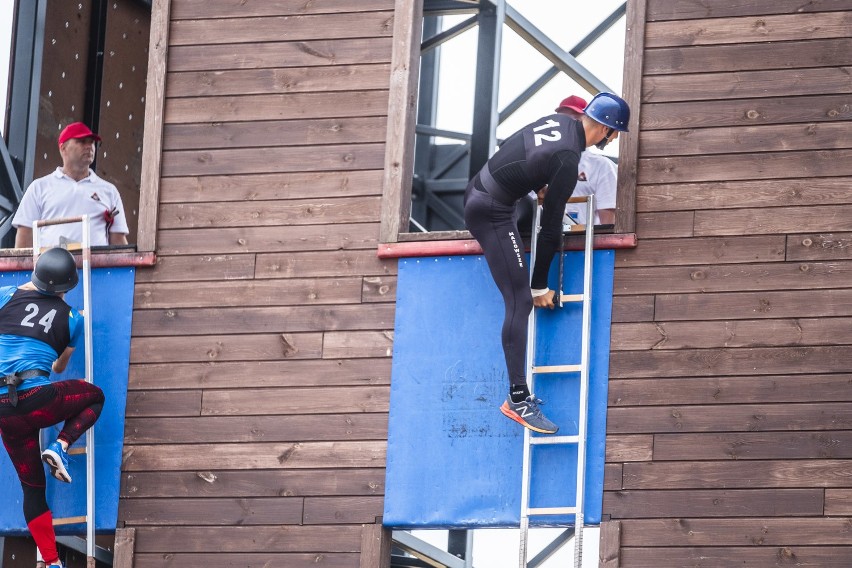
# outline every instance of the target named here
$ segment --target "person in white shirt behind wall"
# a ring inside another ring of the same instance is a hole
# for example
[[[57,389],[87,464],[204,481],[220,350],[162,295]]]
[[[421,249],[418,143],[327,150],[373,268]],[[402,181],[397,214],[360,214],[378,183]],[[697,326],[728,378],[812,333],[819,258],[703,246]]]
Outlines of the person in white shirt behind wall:
[[[63,165],[51,173],[32,182],[25,192],[12,223],[17,230],[15,248],[31,248],[33,243],[32,225],[34,221],[88,215],[91,221],[91,246],[98,246],[127,244],[128,227],[120,194],[115,186],[96,175],[89,167],[94,161],[96,148],[101,138],[80,121],[65,126],[59,135],[58,142]],[[40,243],[44,246],[57,246],[63,236],[69,242],[82,242],[82,227],[80,223],[46,226],[40,232]]]
[[[595,225],[606,225],[615,223],[617,176],[617,170],[615,164],[608,157],[586,149],[581,155],[578,171],[578,181],[572,197],[580,197],[595,194]],[[584,99],[576,95],[572,95],[563,100],[554,112],[579,119],[584,113],[587,103]],[[582,203],[569,203],[566,207],[566,223],[586,224],[586,205]]]

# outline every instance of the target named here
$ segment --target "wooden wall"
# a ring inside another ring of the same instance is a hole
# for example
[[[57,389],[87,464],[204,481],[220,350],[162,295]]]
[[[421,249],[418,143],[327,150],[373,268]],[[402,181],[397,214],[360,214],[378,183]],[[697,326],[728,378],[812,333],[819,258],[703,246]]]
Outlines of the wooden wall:
[[[617,252],[604,513],[620,523],[620,548],[607,567],[852,566],[852,227],[852,78],[852,1],[732,0],[647,0],[636,198],[638,248]]]
[[[394,0],[257,1],[217,0],[173,0],[171,4],[155,268],[138,270],[133,321],[130,377],[119,525],[135,528],[135,566],[270,566],[342,568],[380,566],[382,509],[396,263],[376,259],[390,72]]]

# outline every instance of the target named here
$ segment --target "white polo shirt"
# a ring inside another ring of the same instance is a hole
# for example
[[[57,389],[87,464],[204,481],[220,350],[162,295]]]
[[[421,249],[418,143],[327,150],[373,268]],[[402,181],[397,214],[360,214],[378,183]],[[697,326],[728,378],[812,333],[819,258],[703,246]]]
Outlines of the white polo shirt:
[[[603,155],[587,151],[582,152],[578,168],[578,181],[572,197],[580,197],[595,194],[595,224],[600,224],[600,218],[597,212],[602,209],[616,209],[617,181],[617,170],[615,165],[610,159]],[[571,216],[578,224],[586,224],[586,203],[569,203],[566,207],[566,217]],[[565,223],[570,223],[566,218]]]
[[[63,173],[61,167],[52,173],[33,181],[24,194],[12,223],[16,227],[22,226],[31,228],[33,221],[89,215],[91,222],[91,246],[109,245],[105,212],[115,210],[117,214],[108,232],[128,234],[129,230],[127,224],[126,215],[119,192],[115,186],[98,177],[93,171],[89,170],[89,175],[78,182]],[[59,244],[60,237],[64,236],[71,242],[82,242],[82,226],[79,222],[70,224],[54,225],[42,228],[39,238],[41,246],[54,246]]]

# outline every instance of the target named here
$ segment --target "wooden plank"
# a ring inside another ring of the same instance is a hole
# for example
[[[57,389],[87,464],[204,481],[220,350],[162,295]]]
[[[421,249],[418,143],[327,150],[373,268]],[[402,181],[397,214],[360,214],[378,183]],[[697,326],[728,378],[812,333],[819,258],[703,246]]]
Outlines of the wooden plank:
[[[647,461],[652,459],[653,449],[653,435],[640,434],[632,435],[626,434],[624,435],[608,435],[606,441],[605,462],[624,462]]]
[[[620,161],[618,169],[616,208],[616,226],[619,231],[631,233],[636,231],[636,187],[641,116],[644,110],[642,103],[642,78],[644,74],[646,14],[648,0],[640,0],[626,3],[626,22],[623,87],[625,99],[631,110],[631,116],[628,125],[629,132],[624,134],[620,143]]]
[[[807,306],[807,315],[817,317],[836,317],[852,315],[852,288],[821,290],[817,301],[812,290],[796,290],[780,292],[765,291],[757,292],[733,292],[726,294],[674,294],[657,296],[655,317],[659,320],[712,320],[737,319],[746,316],[753,318],[795,318],[803,312],[803,306]]]
[[[115,538],[113,554],[113,562],[112,564],[114,568],[134,568],[134,560],[135,528],[125,528],[117,527],[115,533]]]
[[[183,337],[178,332],[177,336],[155,337],[161,334],[161,329],[147,327],[141,323],[131,343],[130,363],[167,363],[188,362],[207,363],[222,361],[274,361],[317,358],[321,357],[322,341],[322,333],[293,333],[241,335],[230,336],[224,335]],[[140,314],[146,312],[137,312],[133,319],[138,321]],[[215,323],[208,323],[208,330],[216,327]]]
[[[305,199],[334,196],[346,197],[378,194],[381,174],[378,170],[331,172],[305,172],[232,176],[226,175],[164,178],[161,183],[160,191],[161,203],[183,203],[187,202],[206,203],[215,202],[280,200],[301,198]]]
[[[757,154],[735,154],[641,159],[639,183],[667,183],[716,181],[723,171],[727,180],[744,180],[795,177],[817,177],[848,176],[852,171],[852,149],[807,151],[791,152],[769,152]],[[725,221],[729,218],[730,213],[725,213]]]
[[[604,468],[604,485],[603,487],[605,491],[615,491],[623,488],[622,479],[622,474],[623,464],[619,463],[605,463]]]
[[[158,417],[154,419],[138,418],[127,418],[125,430],[125,443],[130,444],[245,442],[364,440],[387,440],[387,413],[359,413],[311,415],[281,415],[280,410],[265,416],[206,416],[187,418],[174,418]]]
[[[379,519],[373,524],[366,524],[362,526],[362,540],[360,561],[359,568],[389,568],[391,556],[391,531],[383,527]]]
[[[180,72],[168,73],[166,82],[166,98],[187,97],[315,92],[385,89],[389,89],[390,63],[379,63],[362,65],[340,65],[320,67],[248,69],[216,71]]]
[[[698,380],[691,378],[611,380],[608,385],[608,403],[609,407],[624,406],[657,405],[725,404],[738,404],[744,401],[759,401],[763,403],[819,402],[852,402],[852,374],[841,373],[821,375],[776,375],[761,377],[714,377]]]
[[[305,497],[304,502],[304,525],[328,525],[358,523],[374,523],[377,517],[381,517],[383,512],[384,496],[350,496],[345,497]]]
[[[236,563],[242,568],[267,568],[271,566],[285,566],[289,568],[350,568],[359,562],[360,553],[274,553],[260,552],[248,553],[244,552],[238,553],[237,561],[234,554],[217,553],[187,553],[181,554],[167,553],[137,554],[135,568],[178,568],[198,563],[206,568],[234,568]]]
[[[786,546],[776,547],[755,546],[749,547],[740,546],[725,548],[717,547],[667,548],[659,547],[644,549],[625,549],[622,556],[624,565],[639,568],[655,568],[663,565],[723,568],[736,568],[744,566],[781,567],[793,565],[804,566],[838,567],[847,566],[852,559],[852,547],[834,547],[828,548],[818,547]]]
[[[384,152],[384,144],[356,144],[339,146],[280,148],[267,148],[261,153],[254,149],[215,150],[203,151],[174,151],[164,153],[163,166],[163,176],[221,175],[276,173],[292,171],[355,170],[367,170],[380,168]]]
[[[693,237],[693,229],[694,213],[691,211],[677,211],[669,212],[637,213],[636,218],[636,230],[641,239],[656,238]]]
[[[774,518],[680,519],[631,520],[622,522],[622,547],[661,546],[680,546],[687,547],[710,546],[741,546],[745,544],[767,548],[792,544],[832,546],[849,544],[849,520],[844,518],[792,518],[784,519]]]
[[[261,549],[264,553],[287,552],[358,552],[360,548],[361,530],[360,525],[342,526],[304,526],[282,525],[281,526],[223,527],[146,527],[137,529],[136,553],[174,553],[187,552],[204,553],[214,550],[219,554],[232,553],[255,553]]]
[[[679,46],[730,44],[743,44],[759,42],[775,42],[848,37],[852,24],[852,11],[824,13],[819,12],[776,15],[762,14],[755,16],[652,22],[647,23],[645,43],[645,49]]]
[[[793,128],[792,124],[802,123],[806,125],[820,123],[849,120],[852,115],[848,95],[824,95],[799,98],[777,97],[691,102],[672,102],[648,104],[644,105],[641,125],[643,130],[705,128],[712,127],[727,127],[770,125],[782,125],[786,128]]]
[[[852,263],[841,261],[837,262],[782,263],[778,262],[770,263],[723,265],[698,265],[678,267],[647,267],[623,268],[615,273],[615,294],[649,294],[667,292],[702,293],[732,291],[793,289],[808,290],[841,286],[852,268]],[[754,318],[755,314],[741,312],[730,317],[737,319],[747,316]],[[772,313],[767,315],[781,317],[785,315]],[[792,318],[802,313],[792,313]]]
[[[246,44],[240,45],[237,50],[231,45],[174,46],[169,49],[168,68],[170,72],[197,71],[217,71],[221,70],[346,65],[383,64],[388,63],[391,50],[391,38],[368,38]]]
[[[780,207],[843,204],[848,204],[848,188],[852,182],[852,177],[834,177],[830,178],[786,179],[780,182],[776,179],[728,182],[713,181],[701,183],[685,183],[638,186],[637,191],[637,208],[641,212],[684,210]]]
[[[607,431],[611,434],[677,432],[736,432],[741,431],[782,432],[786,430],[831,430],[852,424],[852,403],[835,402],[812,404],[773,404],[767,403],[732,405],[702,405],[696,406],[676,405],[609,408],[608,412]],[[694,452],[688,451],[680,457],[673,451],[666,451],[661,455],[661,438],[658,434],[654,440],[654,459],[688,459]],[[694,450],[700,455],[706,455],[705,448]],[[804,457],[811,451],[803,447]],[[807,434],[822,439],[822,435]],[[683,436],[691,441],[698,441],[690,437]],[[791,455],[798,453],[791,449]]]
[[[801,423],[823,431],[815,432],[755,432],[660,434],[655,435],[654,460],[768,460],[849,459],[852,455],[849,443],[852,439],[852,432],[841,430],[830,431],[829,428],[849,428],[850,416],[848,412],[834,421],[830,414],[820,414],[824,424],[815,424],[816,420],[802,416]],[[793,429],[796,423],[795,417],[787,427]]]
[[[410,196],[414,157],[414,133],[416,121],[416,105],[419,75],[420,56],[418,47],[422,34],[422,3],[403,0],[394,0],[394,19],[393,40],[391,48],[391,72],[387,111],[388,120],[387,131],[387,150],[383,169],[382,192],[382,206],[379,240],[383,243],[397,243],[399,233],[407,231],[410,213]]]
[[[232,148],[336,144],[347,144],[383,142],[387,122],[386,117],[362,117],[274,121],[238,122],[227,122],[196,124],[170,124],[165,127],[165,150],[213,149]]]
[[[137,284],[156,282],[183,281],[195,282],[209,280],[245,280],[253,277],[255,270],[255,255],[251,254],[244,255],[195,255],[173,256],[158,256],[157,262],[153,267],[142,270],[137,270],[135,274]]]
[[[366,277],[396,275],[398,262],[379,259],[374,250],[348,251],[337,251],[276,254],[258,254],[257,260],[256,278],[331,277],[362,276]]]
[[[386,441],[338,441],[334,442],[274,443],[206,444],[193,445],[193,451],[188,453],[185,445],[162,444],[154,446],[126,446],[123,467],[123,471],[172,470],[207,470],[226,469],[239,470],[272,469],[280,470],[293,469],[308,469],[366,468],[384,467],[385,461]]]
[[[839,233],[817,234],[805,234],[787,235],[786,258],[791,261],[818,260],[852,260],[852,233]]]
[[[134,499],[125,501],[119,509],[118,521],[138,527],[147,526],[222,526],[233,525],[244,526],[267,525],[298,525],[302,522],[303,497],[275,497],[242,499],[224,498],[190,499],[169,498],[165,499]]]
[[[364,197],[354,197],[277,201],[234,202],[223,207],[221,203],[195,203],[162,205],[160,213],[160,229],[168,229],[208,228],[213,227],[267,226],[377,222],[379,218],[380,198],[376,196]]]
[[[384,495],[385,470],[381,468],[359,468],[355,469],[292,470],[208,471],[199,470],[164,472],[121,472],[121,497],[129,499],[159,498],[254,497],[285,497],[323,495],[351,496],[356,495]]]
[[[852,71],[849,66],[825,67],[759,71],[748,71],[713,73],[699,73],[645,76],[642,80],[642,103],[656,103],[680,101],[741,99],[765,97],[775,93],[784,93],[786,97],[807,95],[816,96],[850,92],[849,75]]]
[[[745,209],[725,213],[725,223],[714,222],[708,211],[695,212],[695,235],[750,234],[781,233],[799,232],[805,227],[815,230],[821,229],[826,232],[837,232],[848,231],[852,226],[849,221],[849,215],[852,211],[852,205],[828,205],[791,208]],[[791,219],[790,214],[795,215]]]
[[[265,253],[336,250],[347,249],[369,249],[375,251],[378,243],[375,224],[342,224],[337,225],[254,227],[215,229],[181,229],[161,231],[159,238],[159,253],[165,255],[224,255],[261,252]]]
[[[724,72],[777,69],[787,69],[849,65],[848,54],[852,48],[852,38],[798,41],[743,44],[650,49],[645,52],[644,71],[646,75],[689,73]]]
[[[214,328],[223,334],[322,332],[345,330],[363,330],[392,329],[394,321],[394,305],[368,304],[364,305],[344,305],[323,307],[305,306],[253,308],[193,308],[139,311],[135,313],[132,328],[134,338],[145,336],[167,336],[204,335]],[[293,350],[284,345],[284,355]],[[283,350],[279,346],[276,350],[281,355]]]
[[[601,523],[600,530],[599,561],[598,567],[602,568],[617,568],[621,567],[620,556],[621,524],[620,521],[607,521]]]
[[[648,489],[739,488],[782,488],[847,487],[849,478],[852,473],[852,466],[848,460],[817,459],[813,460],[750,460],[699,462],[655,462],[623,464],[623,484],[625,489]],[[826,507],[829,503],[829,491],[826,491]],[[839,492],[844,490],[831,490]]]
[[[618,519],[626,519],[648,517],[650,510],[657,517],[758,517],[765,516],[796,517],[821,515],[823,510],[823,489],[765,489],[743,490],[694,490],[682,490],[660,491],[656,490],[605,492],[603,499],[603,510]]]
[[[188,20],[176,20],[171,23],[170,46],[230,44],[236,47],[242,43],[287,42],[296,42],[331,39],[389,37],[392,31],[393,13],[389,11],[380,12],[336,13],[316,15],[274,16],[228,18]],[[781,22],[768,26],[785,29]],[[816,37],[833,37],[812,35]]]
[[[286,365],[282,365],[280,357],[270,361],[208,362],[202,365],[195,363],[157,364],[132,364],[130,368],[128,389],[133,390],[146,390],[188,388],[233,388],[234,376],[240,376],[240,385],[248,387],[322,386],[390,385],[391,364],[389,359],[287,360]]]
[[[393,0],[315,0],[308,2],[301,0],[276,0],[248,1],[220,0],[180,0],[173,10],[173,19],[231,18],[236,17],[292,15],[323,14],[331,14],[343,12],[355,12],[381,10],[390,10],[393,5]]]
[[[804,4],[798,0],[775,0],[770,3],[756,3],[752,0],[649,0],[648,15],[649,21],[677,19],[714,18],[720,18],[753,15],[762,15],[851,10],[852,6],[851,0],[818,0]]]
[[[214,305],[223,306],[232,305],[249,306],[310,305],[356,303],[361,303],[363,279],[351,277],[335,279],[316,279],[256,280],[247,281],[209,282],[140,283],[136,285],[134,292],[134,309],[197,307]]]
[[[835,149],[849,148],[852,144],[844,133],[848,131],[848,123],[834,122],[744,127],[732,127],[654,131],[644,133],[641,148],[641,157],[719,154],[726,154],[738,152],[769,152],[773,151]]]
[[[128,394],[125,413],[127,417],[191,416],[198,416],[201,412],[201,391],[193,390],[189,391],[158,392],[154,391],[136,391]]]
[[[387,92],[382,90],[366,90],[360,91],[255,95],[239,95],[216,97],[193,97],[169,99],[166,105],[166,123],[173,124],[207,122],[221,123],[226,122],[303,120],[314,119],[322,120],[330,116],[349,117],[385,116],[387,112]],[[339,168],[323,168],[330,171]]]
[[[364,277],[362,284],[362,294],[361,301],[365,303],[380,302],[394,302],[396,298],[397,280],[396,276],[389,276],[387,277]]]
[[[650,321],[653,320],[654,306],[654,296],[649,295],[645,296],[618,296],[613,298],[612,322]]]
[[[616,255],[616,270],[628,267],[650,266],[655,267],[688,264],[719,264],[784,261],[786,240],[784,236],[772,235],[769,236],[751,236],[731,238],[715,238],[663,239],[643,241],[641,246]]]
[[[166,64],[168,51],[170,11],[172,2],[168,0],[153,0],[151,7],[151,17],[146,89],[145,98],[145,114],[143,140],[143,148],[139,197],[137,251],[147,252],[156,250],[157,240],[157,208],[162,155],[162,134],[164,122]]]
[[[704,348],[729,348],[771,346],[826,345],[852,345],[852,336],[846,332],[852,328],[852,318],[803,318],[766,320],[762,319],[730,321],[682,322],[657,322],[613,324],[610,341],[621,351],[626,350]]]
[[[325,332],[323,343],[323,359],[368,357],[392,357],[394,332],[389,331],[343,332]]]
[[[201,414],[209,416],[234,416],[291,414],[386,413],[389,409],[389,388],[385,386],[370,386],[368,387],[313,387],[309,388],[253,389],[246,388],[210,390],[203,392]]]
[[[834,347],[760,348],[659,350],[645,351],[612,351],[610,358],[610,378],[618,378],[704,376],[758,375],[834,373],[838,370],[852,367],[852,353],[848,346]],[[814,302],[808,302],[802,305],[812,306]]]
[[[830,516],[848,516],[852,515],[852,490],[848,489],[827,489],[825,497],[826,502],[825,507],[825,515]],[[848,478],[849,472],[843,472],[844,477]]]

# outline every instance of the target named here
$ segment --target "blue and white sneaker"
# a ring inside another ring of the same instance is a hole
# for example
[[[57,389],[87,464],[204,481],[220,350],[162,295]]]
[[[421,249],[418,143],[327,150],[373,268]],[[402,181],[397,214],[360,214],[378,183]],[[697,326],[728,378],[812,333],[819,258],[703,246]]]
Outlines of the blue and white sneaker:
[[[504,415],[533,431],[546,434],[553,434],[557,432],[559,428],[555,424],[545,417],[539,407],[544,402],[533,395],[531,395],[523,401],[515,404],[509,396],[500,408]]]
[[[72,480],[68,470],[68,458],[67,454],[58,441],[54,441],[42,452],[41,456],[43,461],[49,466],[52,476],[59,480],[70,484]]]

